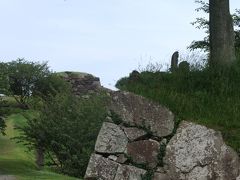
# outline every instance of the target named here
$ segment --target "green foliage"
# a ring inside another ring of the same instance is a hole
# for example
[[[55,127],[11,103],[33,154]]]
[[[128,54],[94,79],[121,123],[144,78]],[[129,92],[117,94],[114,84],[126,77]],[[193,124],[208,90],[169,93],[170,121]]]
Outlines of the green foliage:
[[[37,111],[35,118],[31,118],[27,117],[27,126],[18,127],[22,134],[17,138],[30,148],[35,149],[39,147],[43,148],[49,160],[49,165],[53,165],[60,171],[65,174],[81,177],[85,172],[89,158],[94,149],[94,145],[100,128],[106,114],[103,96],[96,96],[92,95],[87,98],[76,97],[65,93],[61,93],[51,98],[45,99],[40,107],[39,105]]]
[[[46,100],[48,97],[55,96],[59,93],[70,93],[71,89],[70,88],[70,84],[66,82],[63,78],[58,75],[54,73],[52,74],[51,74],[46,77],[40,79],[36,82],[32,92],[33,96],[37,96],[42,98]]]
[[[0,118],[0,134],[1,132],[4,136],[5,135],[5,131],[4,133],[6,126],[5,121],[3,117],[1,115]]]
[[[154,170],[148,170],[144,176],[143,174],[142,178],[141,176],[142,180],[152,180],[154,174]]]
[[[13,115],[7,117],[6,120],[6,134],[7,135],[3,136],[0,135],[0,163],[1,175],[5,174],[9,175],[9,174],[14,176],[19,180],[44,180],[42,179],[49,180],[74,180],[77,178],[73,178],[68,176],[61,175],[53,172],[48,168],[44,168],[44,169],[40,171],[36,166],[34,162],[34,157],[35,157],[34,153],[31,152],[26,149],[22,144],[18,144],[14,141],[11,138],[18,135],[19,132],[15,129],[14,128],[15,125],[24,125],[26,121],[26,119],[20,114],[11,114]],[[25,114],[32,114],[32,112],[30,111],[26,111]]]
[[[200,17],[202,18],[196,18],[196,21],[192,22],[191,24],[195,26],[196,26],[197,29],[203,29],[204,31],[207,35],[203,40],[193,41],[188,48],[191,50],[201,49],[202,50],[206,52],[209,52],[210,43],[209,40],[209,20],[204,17]],[[234,28],[235,28],[235,47],[238,52],[240,49],[240,10],[236,9],[234,14],[232,15]],[[203,0],[195,0],[196,3],[200,4],[200,7],[196,9],[197,12],[201,11],[208,14],[209,12],[209,3],[208,3]]]
[[[120,89],[136,93],[151,99],[159,103],[168,107],[176,115],[178,119],[190,120],[221,131],[226,142],[238,151],[240,148],[240,102],[240,96],[239,92],[240,86],[240,66],[238,61],[232,68],[217,68],[215,69],[207,67],[204,68],[200,67],[191,68],[188,73],[176,72],[177,73],[161,72],[142,72],[138,81],[130,82],[128,78],[124,78],[116,83],[116,87]]]
[[[166,145],[168,144],[162,143],[160,145],[158,156],[158,164],[161,168],[162,167],[164,166],[164,162],[163,159],[165,155],[166,149]]]
[[[8,80],[7,69],[7,65],[5,63],[1,63],[0,61],[0,94],[6,94],[6,93],[9,88]]]
[[[41,79],[51,74],[48,68],[47,63],[41,63],[43,64],[27,61],[24,59],[18,59],[15,61],[13,61],[6,63],[3,64],[2,67],[6,73],[7,74],[8,88],[5,88],[6,91],[8,95],[10,95],[14,96],[17,101],[24,107],[28,107],[26,102],[30,96],[31,96],[37,82]],[[5,76],[0,76],[3,77]]]
[[[123,123],[123,121],[120,116],[113,111],[111,109],[110,113],[111,111],[111,118],[113,122],[114,123],[118,125],[122,123]]]

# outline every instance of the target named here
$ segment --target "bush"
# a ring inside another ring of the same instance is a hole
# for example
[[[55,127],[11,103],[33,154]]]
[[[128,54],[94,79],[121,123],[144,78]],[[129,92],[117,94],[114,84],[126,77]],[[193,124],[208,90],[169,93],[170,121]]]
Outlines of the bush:
[[[59,94],[54,97],[43,101],[43,103],[36,114],[35,118],[29,118],[28,116],[27,126],[17,128],[21,130],[21,135],[17,138],[31,149],[37,149],[41,148],[47,156],[49,161],[48,165],[53,165],[60,171],[65,174],[78,177],[83,177],[91,154],[94,150],[94,145],[103,120],[104,120],[106,114],[103,96],[96,96],[92,95],[86,98],[82,98],[64,94]]]

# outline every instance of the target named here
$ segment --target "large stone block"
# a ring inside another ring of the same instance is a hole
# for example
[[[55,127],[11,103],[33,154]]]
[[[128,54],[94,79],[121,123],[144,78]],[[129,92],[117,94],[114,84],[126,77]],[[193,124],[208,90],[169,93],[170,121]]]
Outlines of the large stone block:
[[[134,163],[141,164],[145,164],[149,167],[152,168],[156,167],[156,166],[158,162],[159,144],[157,141],[153,140],[143,140],[141,141],[136,141],[128,144],[127,147],[127,153],[132,159]]]
[[[85,175],[84,179],[87,180],[97,179],[100,180],[113,180],[116,174],[118,167],[118,163],[116,163],[108,159],[96,154],[92,154],[92,155],[90,158],[89,162]]]
[[[128,142],[128,140],[125,134],[121,128],[115,124],[106,122],[104,122],[99,133],[95,146],[95,151],[99,153],[104,153],[113,154],[120,153],[124,153],[125,150]]]
[[[175,136],[171,139],[166,148],[166,154],[165,158],[166,169],[170,177],[174,180],[235,180],[238,175],[239,160],[237,153],[225,144],[220,133],[206,127],[192,123],[184,121],[180,125]]]
[[[96,154],[92,154],[91,158],[90,158],[89,162],[84,179],[87,180],[91,180],[95,179],[100,180],[140,180],[143,178],[141,178],[146,172],[147,171],[133,166],[119,164],[107,158],[105,158],[100,155]]]
[[[134,127],[130,127],[128,128],[127,127],[123,128],[123,129],[126,135],[130,141],[134,141],[139,139],[142,138],[147,135],[146,131],[145,131],[142,129],[141,129]]]
[[[111,100],[109,107],[110,109],[111,110],[118,114],[124,122],[128,124],[133,125],[144,127],[149,129],[153,134],[153,135],[161,137],[169,135],[172,133],[174,126],[174,116],[172,112],[165,107],[164,107],[145,98],[141,96],[136,95],[132,93],[124,92],[120,91],[112,92],[114,91],[110,92]]]
[[[148,171],[132,166],[122,165],[121,164],[118,168],[116,175],[114,180],[142,180],[142,176]]]

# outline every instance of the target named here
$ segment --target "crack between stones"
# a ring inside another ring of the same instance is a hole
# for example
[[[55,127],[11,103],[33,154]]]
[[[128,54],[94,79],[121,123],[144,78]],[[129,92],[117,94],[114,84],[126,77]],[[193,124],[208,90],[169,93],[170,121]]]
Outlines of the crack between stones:
[[[204,164],[204,165],[199,162],[198,164],[194,166],[187,172],[182,172],[177,166],[177,169],[179,169],[181,173],[185,175],[191,173],[195,168],[199,167],[203,168],[211,164],[212,163],[208,163]]]

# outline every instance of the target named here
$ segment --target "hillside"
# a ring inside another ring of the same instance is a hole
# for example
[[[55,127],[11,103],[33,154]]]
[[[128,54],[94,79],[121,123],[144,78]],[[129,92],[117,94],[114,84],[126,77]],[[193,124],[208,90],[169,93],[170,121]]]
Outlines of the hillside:
[[[13,175],[19,180],[32,180],[36,179],[37,180],[41,179],[50,180],[73,180],[77,178],[73,178],[55,173],[47,169],[42,170],[38,170],[34,162],[34,157],[33,153],[28,151],[23,145],[19,144],[17,144],[14,140],[10,139],[18,134],[18,132],[14,128],[15,125],[19,125],[23,124],[25,120],[23,116],[19,114],[14,114],[10,116],[9,116],[6,121],[7,128],[6,129],[6,136],[4,136],[0,135],[0,173],[3,174],[9,175]],[[1,175],[0,178],[1,180]]]
[[[131,73],[129,77],[122,78],[117,83],[116,87],[122,90],[128,91],[146,97],[167,107],[181,120],[187,120],[198,123],[217,130],[220,130],[226,143],[232,147],[239,153],[240,147],[240,101],[240,97],[239,90],[240,86],[239,79],[240,75],[238,66],[224,72],[216,72],[208,71],[208,69],[202,70],[194,69],[188,72],[178,72],[174,73],[166,72],[158,72],[144,71],[140,73]]]

